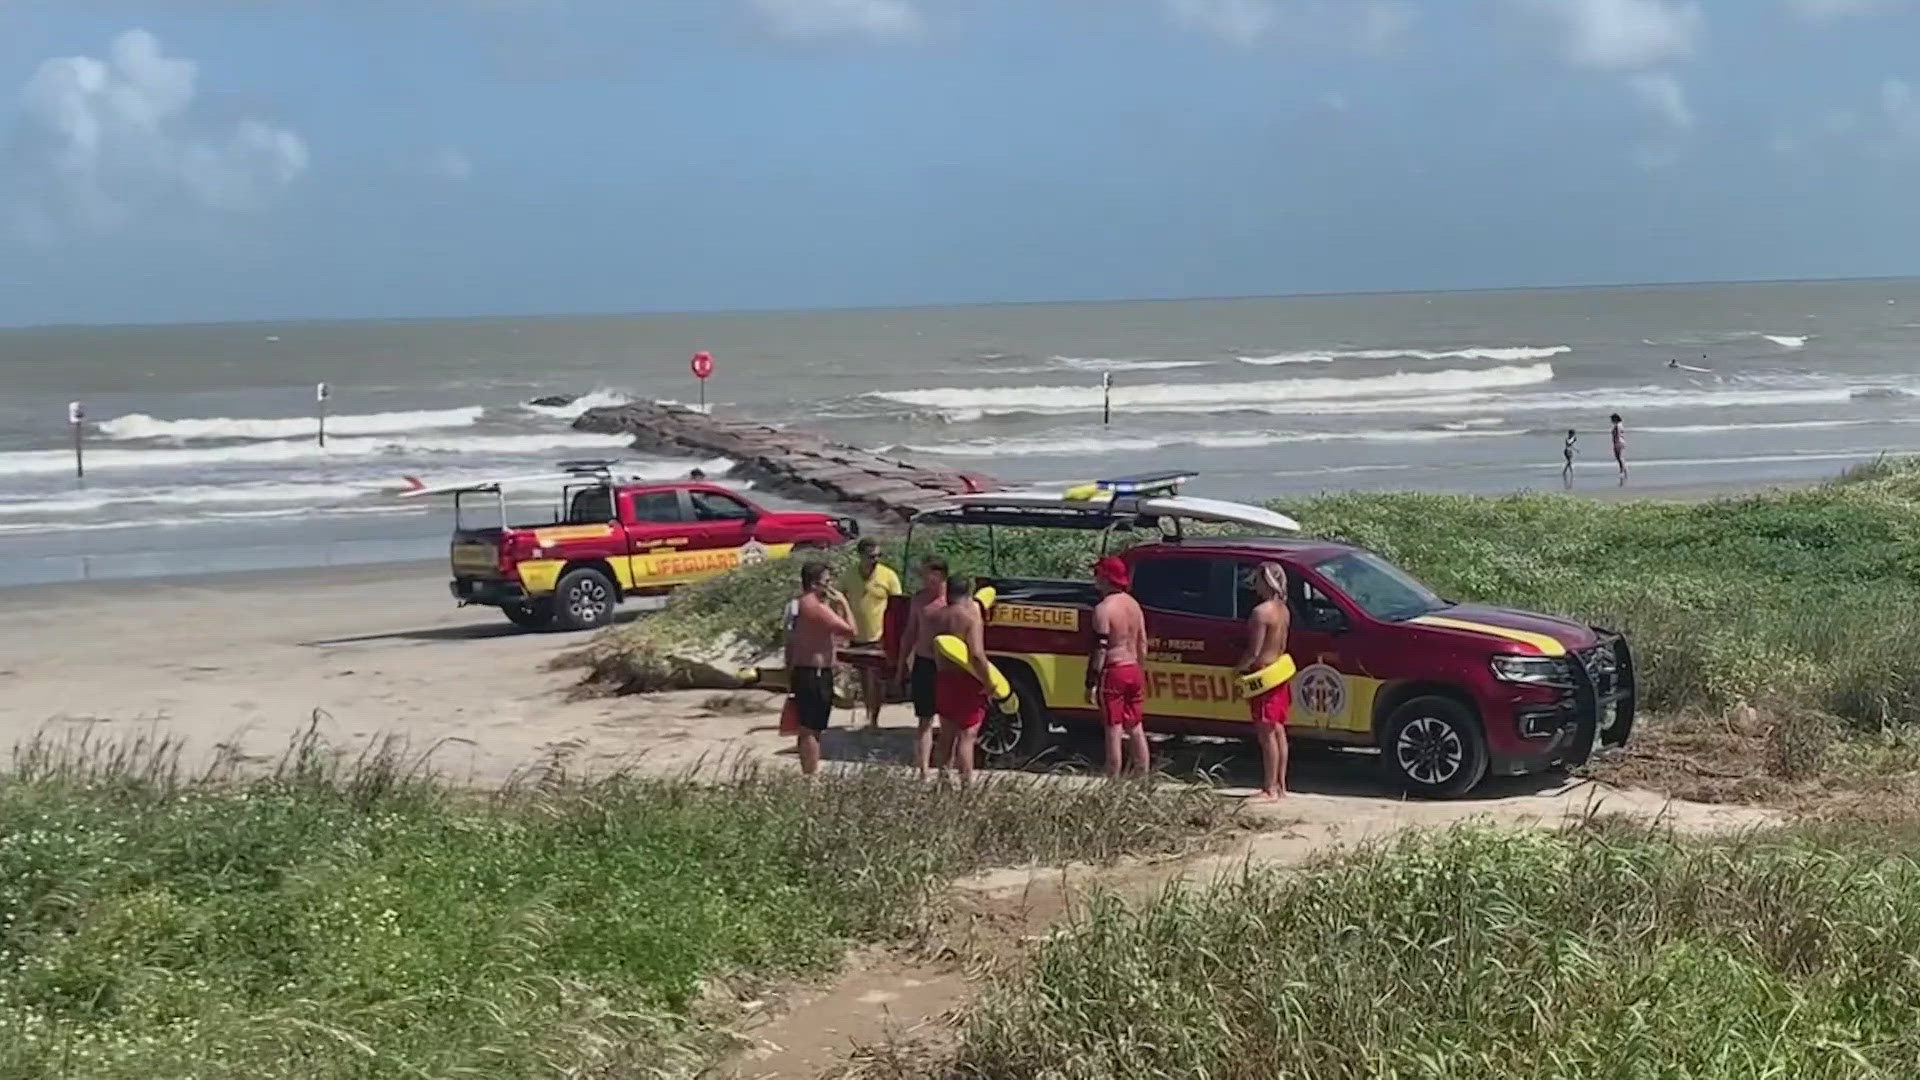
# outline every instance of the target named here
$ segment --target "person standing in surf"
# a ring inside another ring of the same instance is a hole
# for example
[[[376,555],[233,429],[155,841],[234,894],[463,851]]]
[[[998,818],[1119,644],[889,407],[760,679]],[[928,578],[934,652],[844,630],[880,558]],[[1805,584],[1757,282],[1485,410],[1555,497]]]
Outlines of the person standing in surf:
[[[1625,485],[1628,472],[1624,459],[1625,442],[1622,416],[1618,412],[1610,415],[1611,446],[1618,470],[1620,487]]]
[[[1568,428],[1563,445],[1563,485],[1570,489],[1572,484],[1572,474],[1577,448],[1577,430]]]

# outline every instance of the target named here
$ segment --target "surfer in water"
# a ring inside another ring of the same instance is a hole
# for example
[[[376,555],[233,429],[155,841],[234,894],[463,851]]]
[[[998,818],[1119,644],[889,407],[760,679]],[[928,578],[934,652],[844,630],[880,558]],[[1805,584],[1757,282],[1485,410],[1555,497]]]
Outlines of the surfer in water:
[[[1622,417],[1617,412],[1610,416],[1611,446],[1618,470],[1620,486],[1624,486],[1627,478],[1627,468],[1624,462],[1624,453],[1625,443]]]
[[[1577,433],[1575,429],[1567,429],[1563,447],[1563,484],[1570,489],[1572,483],[1571,479],[1577,448]]]

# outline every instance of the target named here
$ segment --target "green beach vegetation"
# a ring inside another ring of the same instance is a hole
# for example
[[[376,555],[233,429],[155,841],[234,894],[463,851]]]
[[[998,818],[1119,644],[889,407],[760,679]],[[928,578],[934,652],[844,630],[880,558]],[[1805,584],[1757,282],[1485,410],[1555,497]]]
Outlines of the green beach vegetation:
[[[1177,851],[1225,824],[1234,811],[1204,791],[997,777],[963,792],[921,784],[893,769],[857,768],[807,782],[785,770],[743,766],[703,778],[618,776],[589,783],[539,775],[497,793],[456,792],[424,776],[392,746],[342,766],[309,736],[270,777],[182,780],[170,746],[27,746],[0,782],[0,1078],[107,1077],[690,1076],[722,1050],[713,1033],[739,999],[769,981],[830,970],[851,943],[910,939],[949,879],[979,868]]]
[[[1920,842],[1911,829],[1777,829],[1730,839],[1686,839],[1625,824],[1596,822],[1562,832],[1476,829],[1409,835],[1392,844],[1294,872],[1257,870],[1213,887],[1177,888],[1141,904],[1100,898],[1038,948],[1030,966],[1002,980],[966,1021],[956,1075],[983,1078],[1057,1078],[1312,1077],[1330,1080],[1557,1080],[1601,1076],[1721,1080],[1769,1076],[1824,1080],[1909,1076],[1920,1057],[1920,861]]]

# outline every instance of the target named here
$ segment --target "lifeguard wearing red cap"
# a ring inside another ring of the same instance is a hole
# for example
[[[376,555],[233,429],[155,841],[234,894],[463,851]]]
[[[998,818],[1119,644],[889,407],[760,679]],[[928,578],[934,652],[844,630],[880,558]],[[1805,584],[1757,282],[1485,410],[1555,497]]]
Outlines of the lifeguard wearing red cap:
[[[1129,590],[1131,586],[1131,573],[1128,564],[1116,556],[1106,556],[1098,559],[1093,563],[1093,572],[1099,577],[1104,579],[1120,590]]]

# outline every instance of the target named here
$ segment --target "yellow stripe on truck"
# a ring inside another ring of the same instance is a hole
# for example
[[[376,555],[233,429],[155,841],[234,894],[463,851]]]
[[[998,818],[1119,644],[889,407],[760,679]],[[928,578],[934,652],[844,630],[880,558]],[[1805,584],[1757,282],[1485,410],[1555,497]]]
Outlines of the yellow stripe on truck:
[[[615,528],[610,524],[578,525],[541,528],[534,530],[535,543],[543,547],[569,542],[610,538]]]
[[[1419,616],[1408,621],[1415,624],[1480,633],[1532,646],[1543,655],[1551,657],[1565,656],[1567,652],[1565,645],[1557,639],[1547,635],[1516,629],[1481,623],[1435,616]]]

